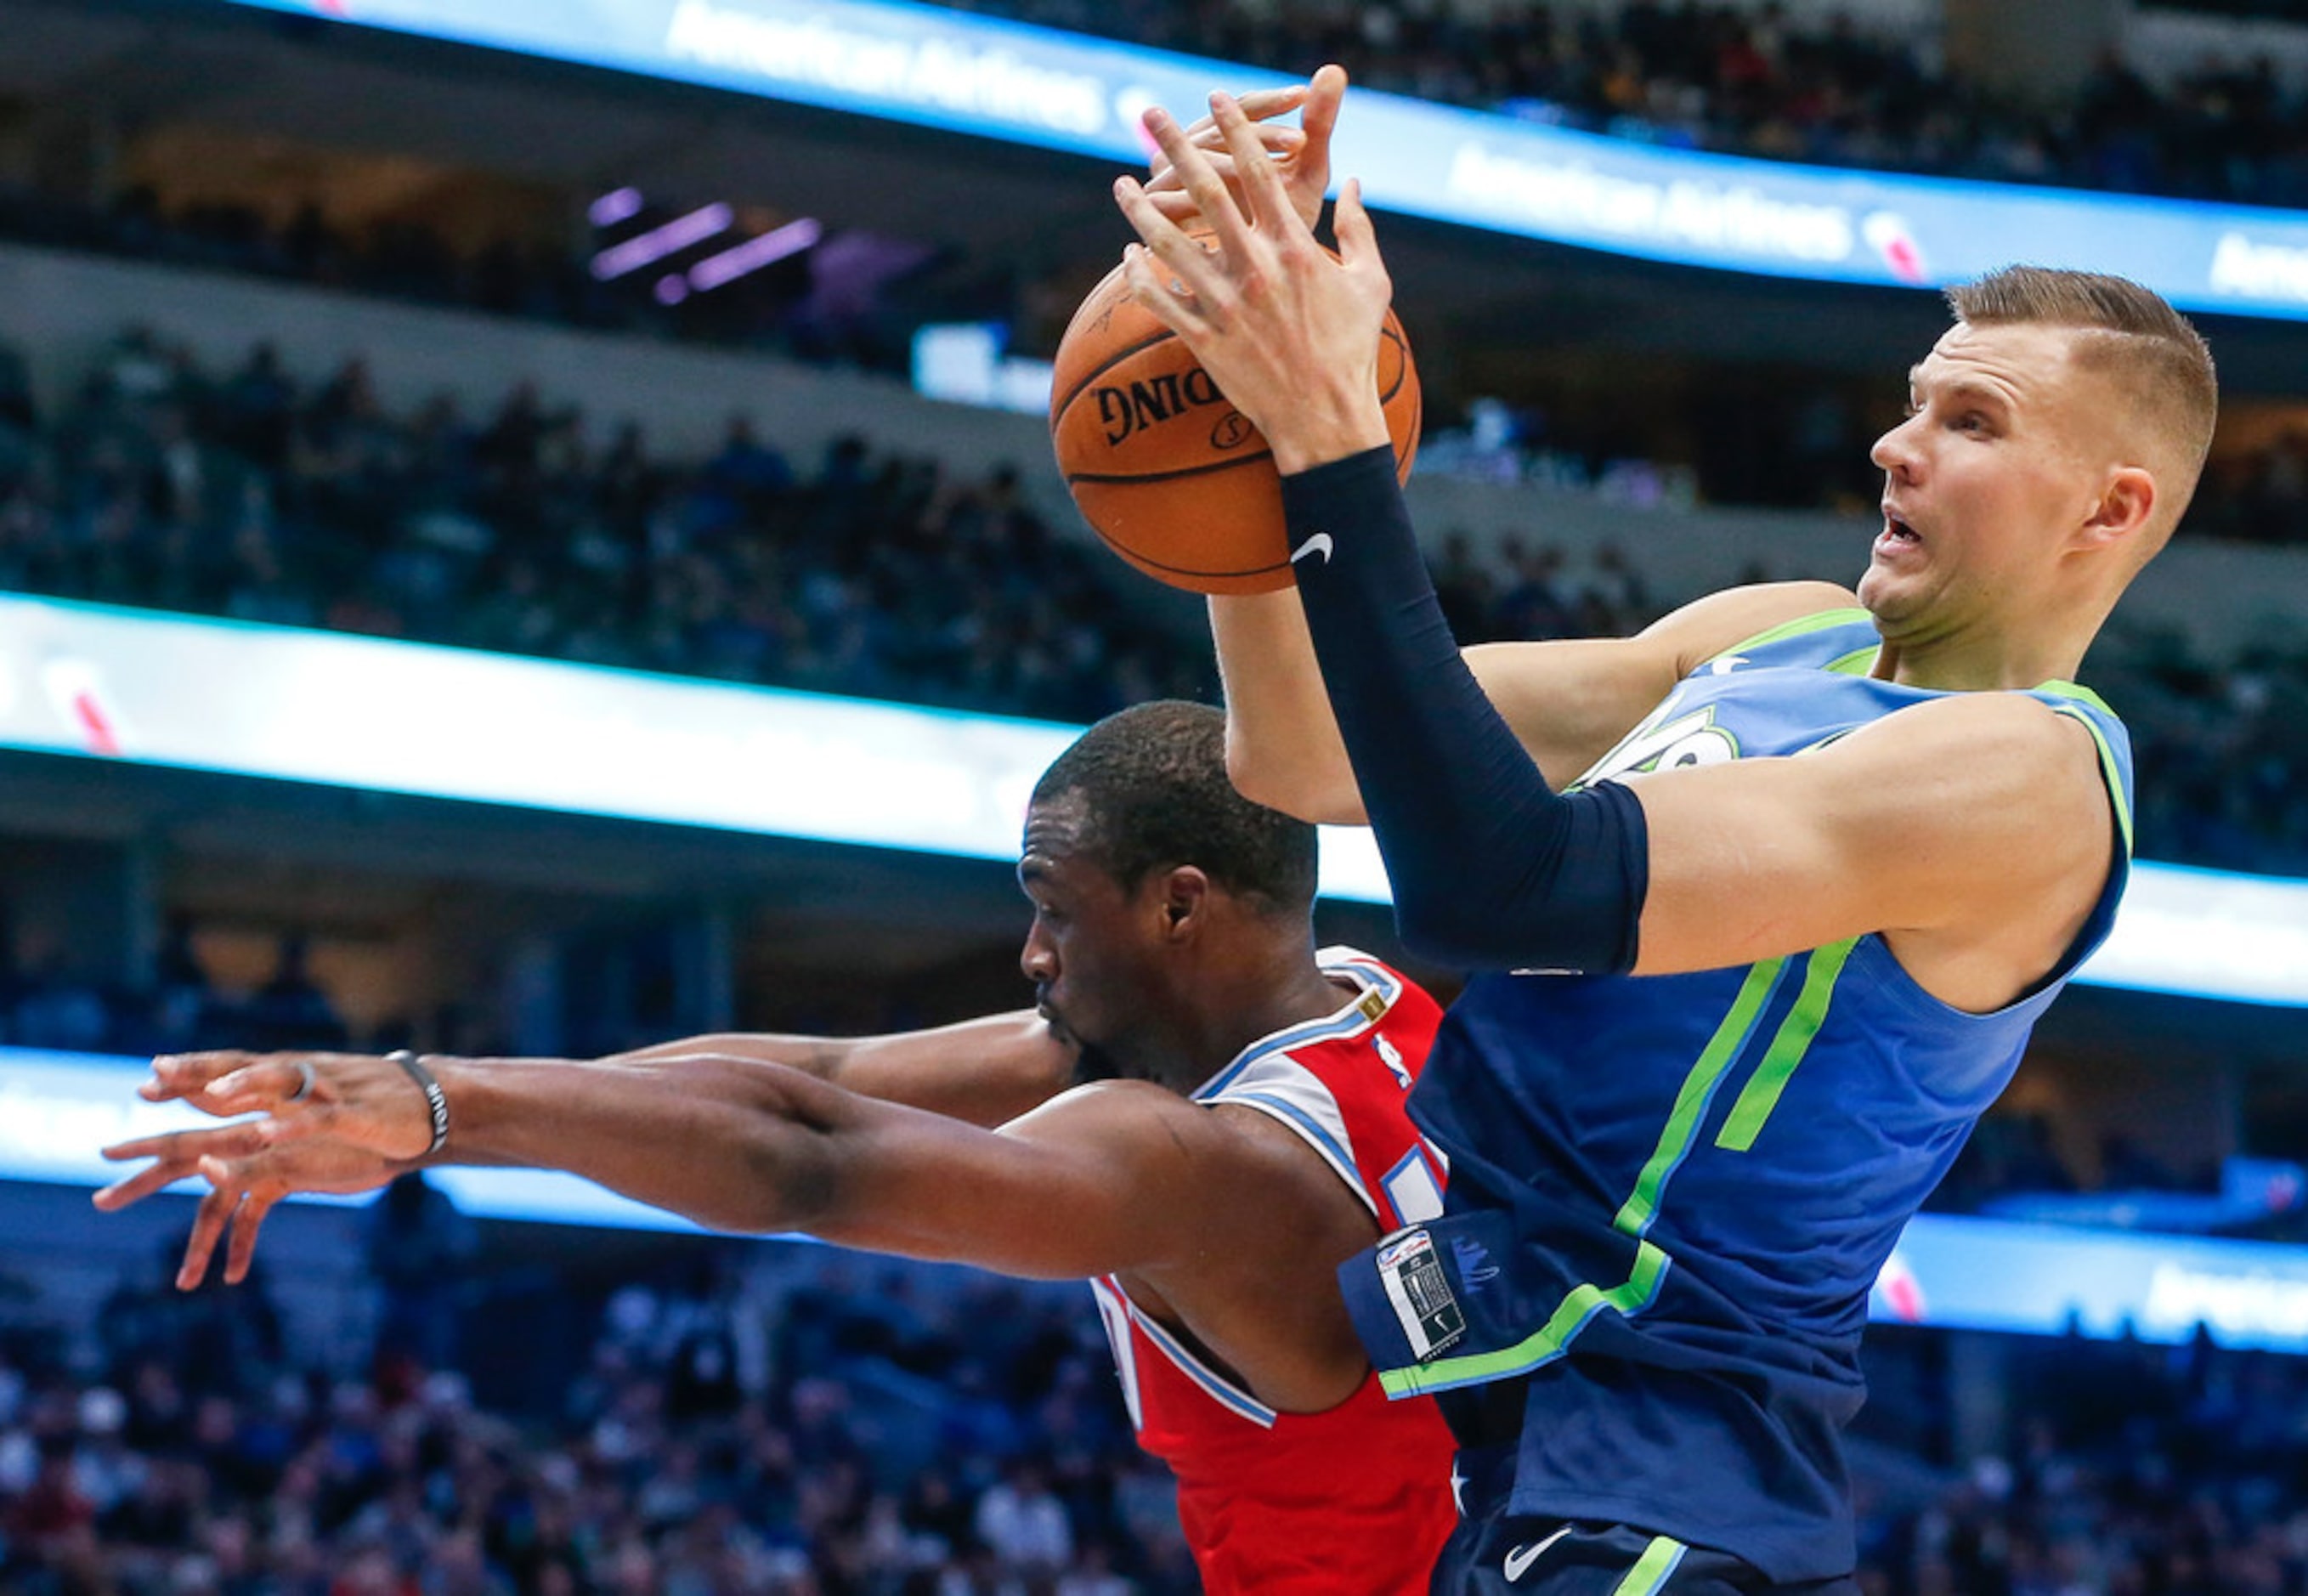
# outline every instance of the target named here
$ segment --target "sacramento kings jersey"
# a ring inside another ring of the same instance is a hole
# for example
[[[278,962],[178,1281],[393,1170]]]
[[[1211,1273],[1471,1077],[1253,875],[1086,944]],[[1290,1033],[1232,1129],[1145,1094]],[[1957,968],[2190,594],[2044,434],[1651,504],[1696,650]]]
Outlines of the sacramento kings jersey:
[[[2109,928],[2129,867],[2131,762],[2123,727],[2095,695],[2068,683],[2047,683],[2031,694],[2088,728],[2098,746],[2115,822],[2114,858],[2095,912],[2054,975],[2009,1007],[1981,1015],[1951,1009],[1918,987],[1874,934],[1730,970],[1649,978],[1520,973],[1478,977],[1449,1013],[1411,1112],[1451,1170],[1444,1220],[1399,1234],[1341,1268],[1350,1308],[1391,1394],[1436,1392],[1528,1376],[1508,1513],[1626,1524],[1735,1554],[1781,1583],[1845,1576],[1856,1562],[1840,1431],[1864,1395],[1856,1357],[1869,1291],[1900,1232],[2014,1072],[2032,1023]],[[1935,694],[1870,678],[1878,634],[1863,609],[1800,618],[1750,640],[1695,670],[1583,781],[1735,758],[1803,755]]]
[[[1426,1591],[1429,1573],[1456,1520],[1450,1488],[1453,1441],[1431,1401],[1390,1402],[1374,1373],[1347,1402],[1317,1415],[1278,1413],[1137,1307],[1112,1277],[1092,1281],[1140,1442],[1177,1474],[1181,1522],[1210,1596],[1270,1592],[1408,1596]],[[1431,997],[1391,970],[1351,950],[1327,949],[1319,957],[1326,974],[1357,985],[1361,994],[1331,1016],[1289,1028],[1255,1042],[1193,1095],[1198,1103],[1249,1107],[1297,1133],[1370,1211],[1381,1233],[1441,1213],[1440,1164],[1408,1122],[1404,1099],[1425,1061],[1441,1014]]]

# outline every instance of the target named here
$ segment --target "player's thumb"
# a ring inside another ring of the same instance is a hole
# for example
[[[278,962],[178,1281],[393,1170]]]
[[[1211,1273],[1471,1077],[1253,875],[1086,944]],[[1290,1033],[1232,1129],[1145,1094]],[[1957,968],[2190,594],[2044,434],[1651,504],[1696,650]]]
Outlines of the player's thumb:
[[[1359,179],[1348,178],[1342,187],[1334,211],[1333,226],[1342,263],[1356,277],[1374,277],[1382,285],[1386,280],[1385,268],[1378,249],[1374,228],[1363,201]]]

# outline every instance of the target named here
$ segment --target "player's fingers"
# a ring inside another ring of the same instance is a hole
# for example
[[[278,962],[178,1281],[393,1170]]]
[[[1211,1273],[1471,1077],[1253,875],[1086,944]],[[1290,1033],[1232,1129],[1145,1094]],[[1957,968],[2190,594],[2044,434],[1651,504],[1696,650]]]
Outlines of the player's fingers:
[[[1238,97],[1238,101],[1246,116],[1254,120],[1262,120],[1288,113],[1306,102],[1313,84],[1303,82],[1246,91]]]
[[[119,1211],[194,1173],[194,1160],[162,1159],[93,1193],[91,1202],[99,1211],[108,1212]]]
[[[311,1062],[292,1057],[273,1057],[253,1062],[210,1083],[201,1105],[209,1112],[224,1115],[271,1110],[305,1100],[313,1091],[316,1080]]]
[[[1224,134],[1211,119],[1206,117],[1187,129],[1188,139],[1224,177],[1231,172],[1231,158],[1227,149]],[[1296,127],[1257,125],[1254,131],[1261,143],[1276,160],[1292,159],[1306,142],[1306,135]],[[1173,165],[1158,149],[1150,161],[1149,187],[1167,191],[1184,187]]]
[[[308,1141],[323,1139],[330,1135],[335,1118],[334,1110],[324,1107],[309,1112],[287,1114],[265,1118],[254,1125],[255,1144],[247,1150],[252,1153],[263,1149]]]
[[[1143,246],[1132,244],[1125,248],[1124,262],[1124,275],[1133,299],[1175,332],[1185,335],[1201,330],[1206,324],[1194,298],[1181,295],[1171,286],[1173,280],[1166,265]]]
[[[168,1100],[198,1092],[217,1079],[238,1070],[254,1062],[256,1056],[244,1050],[218,1050],[156,1057],[151,1065],[152,1076],[138,1089],[140,1095],[155,1101]]]
[[[1141,237],[1140,253],[1147,256],[1147,268],[1166,273],[1161,285],[1172,298],[1181,294],[1198,295],[1216,289],[1222,282],[1213,255],[1151,203],[1141,186],[1125,176],[1115,183],[1115,199]],[[1221,202],[1221,210],[1233,216],[1236,230],[1240,229],[1240,218],[1234,214],[1231,202]]]
[[[233,1212],[239,1205],[241,1193],[237,1185],[228,1182],[214,1186],[200,1201],[175,1283],[179,1290],[190,1290],[200,1285],[205,1277],[218,1243]]]
[[[1391,283],[1377,245],[1375,229],[1362,198],[1359,178],[1349,178],[1342,188],[1335,211],[1333,224],[1342,263],[1350,274],[1382,291],[1383,296],[1391,298]]]
[[[1185,138],[1183,128],[1166,112],[1158,108],[1147,111],[1144,125],[1177,173],[1184,189],[1194,201],[1229,259],[1239,260],[1248,240],[1250,227],[1227,183],[1207,156]],[[1158,241],[1141,229],[1141,236],[1149,246],[1166,254]],[[1233,151],[1234,164],[1239,168],[1243,156]],[[1254,144],[1254,140],[1244,140],[1245,146]]]
[[[1157,192],[1148,188],[1147,197],[1150,204],[1175,225],[1183,228],[1199,219],[1199,210],[1193,200],[1182,192]]]
[[[202,1156],[243,1156],[260,1150],[265,1144],[262,1132],[263,1121],[249,1122],[205,1129],[159,1134],[112,1144],[102,1148],[100,1155],[109,1161],[123,1161],[142,1158],[190,1164]]]
[[[1231,97],[1218,92],[1211,97],[1212,114],[1226,138],[1227,149],[1234,160],[1235,176],[1253,226],[1272,236],[1288,225],[1300,223],[1295,208],[1290,203],[1280,172],[1257,141],[1253,128]]]
[[[283,1194],[283,1188],[270,1184],[249,1191],[232,1218],[224,1277],[228,1284],[239,1284],[246,1279],[263,1221]]]
[[[1255,123],[1264,124],[1270,118],[1287,114],[1306,101],[1311,85],[1299,82],[1280,89],[1248,91],[1237,98],[1245,116]],[[1218,144],[1215,118],[1207,114],[1184,126],[1188,137],[1205,149]],[[1279,127],[1262,130],[1276,134],[1292,133],[1296,130]]]
[[[1307,145],[1326,150],[1338,121],[1348,83],[1348,74],[1342,66],[1329,63],[1319,69],[1308,85],[1299,125]]]

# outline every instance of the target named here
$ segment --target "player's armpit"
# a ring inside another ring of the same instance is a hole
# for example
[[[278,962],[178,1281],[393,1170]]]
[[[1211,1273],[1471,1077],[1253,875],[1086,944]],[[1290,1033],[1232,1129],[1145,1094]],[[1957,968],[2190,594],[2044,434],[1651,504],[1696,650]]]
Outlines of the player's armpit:
[[[1633,638],[1481,643],[1462,651],[1477,680],[1552,786],[1559,789],[1589,771],[1689,672],[1739,643],[1783,623],[1856,602],[1847,591],[1826,582],[1760,584],[1709,596],[1659,619]],[[1245,797],[1302,818],[1326,824],[1367,824],[1367,813],[1323,686],[1303,610],[1296,592],[1211,599],[1210,617],[1228,709],[1228,774]]]
[[[1640,927],[1639,975],[1738,965],[1874,932],[1886,933],[1903,965],[1930,992],[1958,1007],[1981,1012],[2010,1002],[2048,973],[2081,928],[2107,879],[2115,826],[2093,739],[2084,727],[2019,693],[1980,693],[1932,700],[1887,717],[1813,755],[1685,768],[1627,779],[1643,807],[1649,839],[1649,886]]]
[[[1615,747],[1685,676],[1738,645],[1787,622],[1856,604],[1850,591],[1826,582],[1796,582],[1745,586],[1706,596],[1664,616],[1631,638],[1487,644],[1468,648],[1464,654],[1484,690],[1554,788],[1561,789],[1581,777]]]

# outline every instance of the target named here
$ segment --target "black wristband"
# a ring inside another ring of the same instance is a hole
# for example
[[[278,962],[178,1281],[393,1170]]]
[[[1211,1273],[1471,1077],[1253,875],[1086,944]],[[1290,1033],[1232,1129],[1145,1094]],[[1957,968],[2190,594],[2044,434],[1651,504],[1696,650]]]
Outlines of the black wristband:
[[[401,1067],[424,1093],[430,1117],[431,1142],[424,1155],[428,1157],[439,1152],[444,1145],[449,1134],[449,1111],[444,1091],[432,1074],[422,1064],[418,1054],[411,1049],[398,1049],[387,1055],[387,1059]]]

